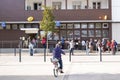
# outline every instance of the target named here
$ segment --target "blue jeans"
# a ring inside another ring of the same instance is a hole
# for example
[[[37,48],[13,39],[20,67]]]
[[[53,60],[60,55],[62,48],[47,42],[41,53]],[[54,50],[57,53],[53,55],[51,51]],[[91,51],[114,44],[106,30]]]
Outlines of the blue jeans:
[[[63,66],[62,59],[59,59],[58,64],[59,62],[59,68],[62,69],[63,69]]]

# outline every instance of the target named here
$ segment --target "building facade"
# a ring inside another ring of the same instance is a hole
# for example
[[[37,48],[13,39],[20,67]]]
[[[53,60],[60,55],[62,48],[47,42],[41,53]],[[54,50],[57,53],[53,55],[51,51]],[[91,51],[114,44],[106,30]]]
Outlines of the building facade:
[[[76,38],[80,40],[88,40],[91,38],[94,40],[106,38],[107,39],[114,39],[118,41],[120,40],[116,34],[116,32],[119,33],[119,29],[120,21],[119,15],[118,15],[120,11],[119,10],[120,7],[118,3],[120,3],[120,1],[118,0],[115,1],[111,0],[2,0],[0,4],[0,11],[1,9],[0,16],[0,24],[1,22],[0,29],[0,41],[8,41],[19,40],[21,36],[22,37],[26,37],[30,36],[32,38],[37,38],[41,39],[42,36],[44,36],[44,31],[43,31],[39,28],[40,26],[39,24],[42,19],[43,14],[42,13],[44,9],[43,10],[43,5],[52,7],[54,10],[55,21],[59,22],[61,24],[60,25],[55,27],[58,32],[54,33],[49,32],[48,39],[51,41],[61,40],[62,37],[64,37],[66,41],[71,39],[75,40]],[[27,18],[31,16],[35,19],[31,22],[29,22],[28,23]],[[37,31],[33,29],[37,29],[39,31]]]

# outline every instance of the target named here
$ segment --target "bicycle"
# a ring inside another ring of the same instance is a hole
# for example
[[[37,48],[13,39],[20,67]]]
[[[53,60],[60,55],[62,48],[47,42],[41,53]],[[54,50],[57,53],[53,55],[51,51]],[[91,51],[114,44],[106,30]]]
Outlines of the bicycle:
[[[59,60],[55,58],[53,59],[54,58],[50,58],[50,59],[54,66],[53,71],[54,77],[58,77],[58,73],[59,69],[58,62]]]

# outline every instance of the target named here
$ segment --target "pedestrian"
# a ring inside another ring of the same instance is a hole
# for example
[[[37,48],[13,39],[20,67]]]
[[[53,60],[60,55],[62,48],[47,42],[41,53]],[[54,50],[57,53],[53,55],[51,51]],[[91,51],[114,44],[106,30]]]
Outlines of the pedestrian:
[[[62,55],[60,54],[65,54],[65,53],[61,48],[58,42],[53,50],[53,59],[58,59],[59,67],[60,74],[61,73],[65,73],[63,72],[63,68]]]
[[[98,49],[98,53],[100,54],[101,53],[101,49],[102,45],[100,38],[97,43],[96,44],[96,45]]]
[[[89,55],[89,41],[87,40],[85,45],[86,47],[86,54]]]
[[[72,40],[70,40],[69,44],[70,54],[74,55],[74,41]]]
[[[30,57],[31,56],[33,56],[34,52],[33,46],[34,46],[30,41],[29,46]]]

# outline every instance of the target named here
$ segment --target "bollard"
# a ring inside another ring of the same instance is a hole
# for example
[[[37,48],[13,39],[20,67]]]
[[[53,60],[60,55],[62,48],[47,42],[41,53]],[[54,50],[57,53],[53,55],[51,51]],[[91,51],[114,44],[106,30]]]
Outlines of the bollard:
[[[21,62],[21,48],[19,48],[19,62]]]
[[[44,62],[46,62],[46,48],[44,48]]]
[[[69,60],[71,63],[71,51],[69,54]]]
[[[100,62],[102,62],[102,52],[100,48]]]
[[[16,56],[16,48],[14,48],[14,56]]]

